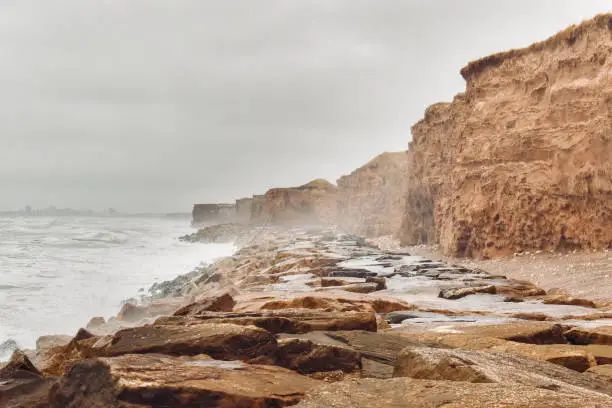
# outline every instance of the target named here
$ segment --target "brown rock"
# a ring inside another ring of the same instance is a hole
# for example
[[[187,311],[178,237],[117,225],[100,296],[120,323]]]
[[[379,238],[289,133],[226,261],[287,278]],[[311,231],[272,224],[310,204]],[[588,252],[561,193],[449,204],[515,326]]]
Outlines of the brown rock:
[[[572,344],[586,345],[591,344],[612,345],[612,326],[604,326],[596,328],[590,329],[576,327],[566,332],[565,336]]]
[[[366,283],[376,283],[377,285],[377,290],[385,290],[387,289],[386,278],[382,277],[367,277],[366,279]]]
[[[158,353],[173,355],[184,355],[207,354],[217,359],[226,360],[242,360],[274,354],[277,348],[277,342],[273,335],[267,331],[256,327],[248,327],[232,324],[221,324],[204,323],[190,326],[180,326],[164,325],[137,327],[122,330],[111,336],[98,340],[91,348],[92,355],[101,356],[115,356],[127,354]]]
[[[299,372],[303,374],[308,373],[332,371],[352,372],[360,365],[360,355],[355,351],[348,348],[315,343],[309,340],[293,339],[284,339],[279,341],[279,347],[277,353],[277,361],[280,366]]]
[[[327,287],[342,286],[352,283],[345,280],[334,278],[321,278],[320,281],[320,286],[323,287]]]
[[[345,291],[357,293],[363,293],[365,294],[374,292],[379,290],[379,283],[358,283],[356,284],[351,284],[342,286],[341,289]]]
[[[49,392],[56,380],[48,377],[44,377],[40,372],[30,361],[26,355],[19,351],[15,351],[12,356],[11,359],[4,367],[0,368],[0,406],[10,408],[44,408],[48,407],[48,396]]]
[[[554,296],[550,296],[543,299],[543,303],[546,304],[571,305],[592,308],[597,308],[595,302],[586,299],[574,298],[569,296],[559,295]]]
[[[444,289],[439,292],[439,297],[445,299],[454,300],[462,298],[470,295],[479,294],[496,294],[496,286],[480,286],[478,287],[457,288],[449,289]]]
[[[455,326],[455,329],[468,334],[484,337],[493,337],[516,342],[535,344],[567,344],[568,342],[564,335],[564,333],[568,328],[558,324],[533,322],[520,322],[516,323],[511,323],[491,325]]]
[[[267,310],[273,310],[297,308],[316,309],[321,309],[339,311],[374,311],[377,313],[387,313],[399,310],[414,310],[415,306],[389,298],[375,298],[368,296],[359,296],[359,294],[350,294],[319,293],[311,295],[302,296],[287,300],[270,300],[258,307],[258,309]]]
[[[316,387],[320,382],[279,367],[248,365],[238,361],[223,361],[211,360],[205,356],[201,357],[178,358],[154,354],[142,355],[128,355],[112,358],[100,358],[77,363],[52,392],[51,408],[111,408],[139,406],[143,408],[166,407],[283,407],[297,403],[309,389]]]
[[[166,325],[197,325],[203,323],[228,323],[247,326],[253,325],[273,333],[304,333],[319,330],[362,330],[377,331],[376,315],[372,312],[330,312],[308,309],[286,309],[284,310],[264,310],[260,312],[203,312],[196,316],[185,317],[181,316],[163,317],[157,320],[155,324]]]
[[[606,76],[612,65],[611,14],[605,14],[567,29],[548,39],[526,48],[495,54],[469,64],[460,72],[466,81],[466,90],[450,103],[435,104],[427,109],[423,119],[413,126],[406,176],[407,193],[402,235],[403,244],[439,243],[443,251],[449,254],[489,258],[510,255],[521,250],[572,250],[578,248],[608,248],[612,240],[612,167],[609,159],[612,155],[612,140],[609,136],[610,83]]]
[[[531,408],[601,408],[610,406],[612,399],[606,395],[589,393],[587,397],[583,394],[568,393],[522,385],[490,384],[444,381],[419,380],[408,378],[395,378],[387,380],[368,379],[349,380],[325,385],[311,389],[306,396],[295,408],[339,408],[343,407],[360,408],[380,407],[439,408],[490,408],[494,407]]]
[[[588,376],[578,375],[573,371],[557,365],[525,357],[501,353],[474,350],[446,349],[423,347],[407,347],[399,355],[395,365],[394,377],[409,377],[417,379],[460,381],[479,383],[519,384],[576,394],[594,392],[612,395],[612,386]]]
[[[194,316],[206,311],[225,312],[231,312],[235,304],[234,300],[230,293],[226,292],[210,295],[196,300],[195,302],[181,308],[174,312],[174,316]]]
[[[607,364],[609,365],[600,365],[592,367],[588,370],[588,372],[596,376],[600,379],[604,381],[607,381],[612,384],[612,364]]]
[[[183,304],[183,300],[179,299],[167,298],[169,299],[158,300],[145,305],[134,305],[130,303],[125,303],[118,314],[116,319],[126,322],[137,322],[147,318],[157,317],[158,316],[171,314]]]
[[[408,156],[406,152],[396,152],[392,153],[383,153],[350,174],[342,177],[337,182],[339,193],[338,208],[338,221],[345,230],[366,236],[374,236],[391,235],[398,232],[405,207],[405,193],[406,189],[405,174],[408,164]]]
[[[64,346],[68,344],[72,339],[72,337],[67,335],[44,335],[46,336],[41,336],[37,339],[36,343],[36,347],[38,350],[52,348],[60,346]]]

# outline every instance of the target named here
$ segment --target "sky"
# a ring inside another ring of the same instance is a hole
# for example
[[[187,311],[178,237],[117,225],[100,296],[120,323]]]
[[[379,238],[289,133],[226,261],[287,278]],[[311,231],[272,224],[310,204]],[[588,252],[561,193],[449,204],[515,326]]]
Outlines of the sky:
[[[0,0],[0,209],[54,206],[97,209],[111,207],[130,212],[190,211],[194,202],[219,202],[265,192],[268,188],[303,184],[317,177],[334,181],[382,152],[407,149],[411,128],[430,104],[449,100],[466,86],[458,71],[470,60],[544,39],[567,26],[612,9],[610,0],[516,0],[509,2],[482,0],[91,0]]]

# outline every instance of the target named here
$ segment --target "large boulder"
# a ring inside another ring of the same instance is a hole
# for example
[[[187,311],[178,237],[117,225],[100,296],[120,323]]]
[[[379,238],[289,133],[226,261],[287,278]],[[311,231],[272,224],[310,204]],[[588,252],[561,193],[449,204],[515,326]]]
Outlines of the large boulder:
[[[476,383],[490,383],[517,384],[550,389],[579,394],[588,394],[592,391],[612,395],[612,386],[589,375],[578,375],[573,371],[557,365],[529,358],[503,353],[486,351],[421,347],[407,347],[399,355],[395,365],[394,376],[433,380],[464,381]]]
[[[372,379],[349,380],[325,385],[312,389],[295,408],[341,408],[345,407],[358,408],[382,407],[437,408],[490,408],[494,407],[531,408],[602,408],[611,406],[612,398],[603,394],[590,393],[586,394],[578,394],[514,384],[512,385],[493,383],[489,384],[448,381],[419,380],[408,378],[395,378],[386,380]]]
[[[85,360],[78,363],[72,368],[51,393],[51,408],[109,408],[132,407],[146,408],[171,407],[254,407],[282,407],[296,404],[307,391],[317,386],[319,382],[286,369],[273,366],[249,365],[239,361],[224,361],[212,360],[206,356],[184,357],[178,358],[155,354],[147,354]]]
[[[377,331],[376,315],[372,312],[332,312],[309,309],[287,309],[285,310],[264,310],[260,312],[202,312],[195,316],[186,317],[180,316],[162,317],[155,322],[159,325],[174,325],[185,326],[201,324],[202,322],[211,323],[229,323],[238,325],[257,326],[273,333],[304,333],[317,330],[362,330]]]
[[[324,344],[318,344],[310,340],[296,339],[283,339],[279,341],[279,348],[277,352],[277,359],[278,365],[303,373],[310,373],[332,371],[339,370],[345,372],[351,372],[358,368],[360,363],[360,354],[357,352],[348,348]]]
[[[589,328],[582,328],[576,327],[570,330],[565,333],[566,338],[573,344],[586,345],[591,344],[612,345],[612,326],[604,326],[591,329]]]
[[[0,406],[10,408],[44,408],[48,407],[48,395],[50,390],[56,381],[54,378],[44,377],[41,373],[31,362],[26,355],[19,351],[15,351],[12,356],[11,359],[4,367],[0,368]]]
[[[194,302],[179,309],[174,312],[174,316],[192,316],[197,315],[203,312],[211,311],[218,312],[231,312],[235,304],[233,297],[229,292],[222,292],[214,294],[201,297]]]
[[[204,323],[190,326],[160,325],[137,327],[122,330],[111,336],[99,339],[91,348],[91,354],[97,356],[116,356],[126,354],[159,353],[174,355],[184,355],[207,354],[215,358],[223,360],[244,360],[274,354],[277,348],[277,341],[271,333],[263,329],[232,324],[210,324]]]

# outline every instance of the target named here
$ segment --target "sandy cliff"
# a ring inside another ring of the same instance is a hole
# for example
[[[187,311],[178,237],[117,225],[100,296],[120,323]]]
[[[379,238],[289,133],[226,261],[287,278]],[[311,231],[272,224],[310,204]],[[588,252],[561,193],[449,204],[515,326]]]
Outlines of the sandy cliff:
[[[604,248],[612,245],[612,15],[601,15],[527,48],[498,54],[471,63],[460,72],[467,81],[466,92],[455,97],[452,103],[435,104],[426,110],[425,117],[412,128],[413,136],[409,151],[408,188],[403,226],[401,236],[404,243],[438,242],[448,254],[493,257],[528,249],[556,250],[578,248]]]
[[[342,177],[337,181],[339,206],[338,222],[345,230],[368,236],[376,236],[389,235],[397,233],[401,224],[405,205],[407,160],[408,156],[406,152],[394,152],[392,153],[383,153],[350,174]]]
[[[325,180],[317,179],[299,187],[283,188],[275,188],[268,191],[263,195],[254,196],[251,205],[251,221],[258,223],[282,223],[286,224],[297,223],[335,223],[337,211],[337,187]]]

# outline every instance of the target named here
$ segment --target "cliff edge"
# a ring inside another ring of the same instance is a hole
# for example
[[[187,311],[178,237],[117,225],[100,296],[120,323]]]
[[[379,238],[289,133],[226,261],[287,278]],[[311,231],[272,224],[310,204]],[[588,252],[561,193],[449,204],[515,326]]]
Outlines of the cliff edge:
[[[468,64],[461,72],[466,81],[466,92],[456,96],[452,102],[433,105],[425,113],[425,117],[412,128],[413,138],[409,150],[406,204],[401,235],[403,244],[438,243],[446,253],[461,256],[498,257],[524,250],[553,250],[612,247],[612,14],[601,15],[527,48],[493,55]]]

